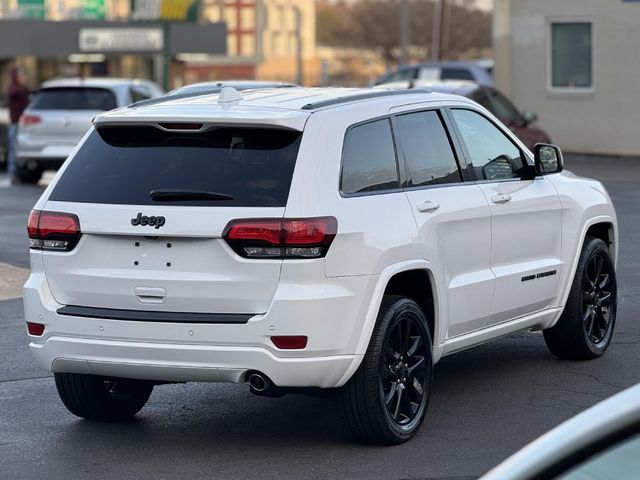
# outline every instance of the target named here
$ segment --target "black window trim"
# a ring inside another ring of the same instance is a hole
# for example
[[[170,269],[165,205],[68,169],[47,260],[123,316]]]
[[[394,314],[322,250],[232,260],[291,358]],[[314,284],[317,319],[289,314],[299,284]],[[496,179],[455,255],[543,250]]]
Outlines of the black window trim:
[[[406,181],[406,177],[400,167],[399,163],[398,146],[392,122],[391,116],[389,114],[371,118],[349,125],[345,131],[342,142],[340,167],[338,181],[338,190],[341,197],[346,198],[379,195],[402,192]],[[346,139],[350,131],[357,127],[387,119],[393,144],[397,176],[398,178],[398,188],[371,191],[347,193],[342,190],[342,185],[344,162]]]
[[[539,178],[534,172],[534,165],[532,157],[516,143],[512,139],[512,133],[500,122],[496,123],[483,112],[469,105],[461,106],[456,105],[454,106],[449,106],[444,109],[463,151],[467,165],[471,166],[472,164],[469,152],[465,144],[461,133],[453,117],[452,110],[469,110],[483,117],[501,131],[506,137],[520,153],[521,157],[525,160],[531,173],[529,178],[522,177],[518,178],[497,179],[489,180],[478,179],[473,168],[468,168],[471,177],[471,181],[478,184],[530,181]]]
[[[448,138],[461,179],[460,181],[426,185],[408,186],[408,182],[410,174],[400,141],[398,144],[396,153],[398,160],[402,165],[402,171],[404,171],[405,177],[402,183],[402,189],[406,191],[422,190],[436,188],[441,188],[455,186],[459,186],[469,180],[467,172],[468,168],[467,164],[458,146],[454,141],[454,137],[450,131],[450,127],[448,123],[446,115],[441,107],[433,106],[435,107],[419,108],[398,112],[394,112],[391,116],[392,127],[394,132],[394,137],[397,137],[399,130],[396,119],[401,116],[411,114],[434,111],[438,114]]]

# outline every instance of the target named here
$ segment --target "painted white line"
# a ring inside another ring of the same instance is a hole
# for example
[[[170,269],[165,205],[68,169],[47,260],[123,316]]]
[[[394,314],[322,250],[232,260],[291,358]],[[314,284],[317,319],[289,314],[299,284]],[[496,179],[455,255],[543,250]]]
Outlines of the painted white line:
[[[0,175],[0,188],[6,188],[10,186],[10,180],[8,176],[6,175]]]
[[[17,267],[3,263],[0,263],[0,301],[5,300],[22,297],[22,288],[29,275],[29,270],[27,269]]]

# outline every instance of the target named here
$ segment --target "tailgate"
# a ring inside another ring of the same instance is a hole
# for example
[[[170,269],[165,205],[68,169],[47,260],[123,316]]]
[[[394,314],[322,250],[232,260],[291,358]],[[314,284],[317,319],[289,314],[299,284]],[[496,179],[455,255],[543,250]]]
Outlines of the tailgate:
[[[283,218],[302,132],[270,128],[218,127],[196,132],[170,131],[152,126],[111,127],[90,134],[56,181],[45,207],[46,211],[71,213],[77,216],[82,236],[71,251],[43,251],[44,270],[53,296],[60,304],[115,309],[210,313],[238,313],[253,314],[266,312],[277,288],[282,260],[277,258],[244,258],[230,248],[222,236],[229,222],[236,219]]]

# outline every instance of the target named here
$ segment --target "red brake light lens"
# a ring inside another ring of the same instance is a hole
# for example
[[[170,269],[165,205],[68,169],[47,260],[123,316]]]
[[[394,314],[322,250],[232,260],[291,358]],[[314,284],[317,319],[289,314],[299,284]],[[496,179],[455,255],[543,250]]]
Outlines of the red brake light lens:
[[[41,336],[43,333],[45,329],[45,325],[40,323],[30,322],[26,322],[29,335],[36,336]]]
[[[277,348],[282,349],[302,349],[306,348],[307,344],[308,338],[307,336],[270,336],[271,340]]]
[[[227,225],[223,236],[232,249],[242,256],[248,258],[299,258],[320,258],[325,256],[337,232],[337,220],[333,217],[320,217],[305,219],[250,219],[234,220]]]
[[[79,221],[77,216],[73,214],[62,212],[53,212],[33,210],[29,216],[27,228],[30,241],[30,248],[35,249],[62,251],[69,251],[73,249],[77,243],[81,234]]]
[[[34,115],[25,115],[27,114],[20,116],[19,122],[20,126],[29,126],[38,124],[42,121],[41,117]]]
[[[240,221],[230,224],[227,228],[226,238],[229,240],[246,241],[244,240],[261,241],[276,245],[280,244],[281,224],[281,220],[266,220],[264,221],[257,220],[253,221]]]

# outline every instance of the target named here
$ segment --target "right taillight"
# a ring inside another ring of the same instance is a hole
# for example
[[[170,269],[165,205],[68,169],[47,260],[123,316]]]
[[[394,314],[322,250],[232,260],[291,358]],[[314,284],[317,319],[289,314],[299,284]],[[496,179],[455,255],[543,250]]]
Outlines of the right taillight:
[[[19,121],[19,125],[22,126],[29,126],[38,124],[42,121],[41,117],[34,115],[23,114],[20,118]]]
[[[243,219],[231,221],[225,229],[223,236],[232,249],[237,253],[245,258],[280,259],[305,259],[320,258],[325,256],[337,232],[337,220],[333,217],[319,217],[315,218],[293,219]]]
[[[73,249],[77,243],[81,234],[79,221],[76,215],[64,212],[56,212],[32,210],[29,216],[27,228],[30,241],[30,248],[35,249],[61,251],[69,251]]]

